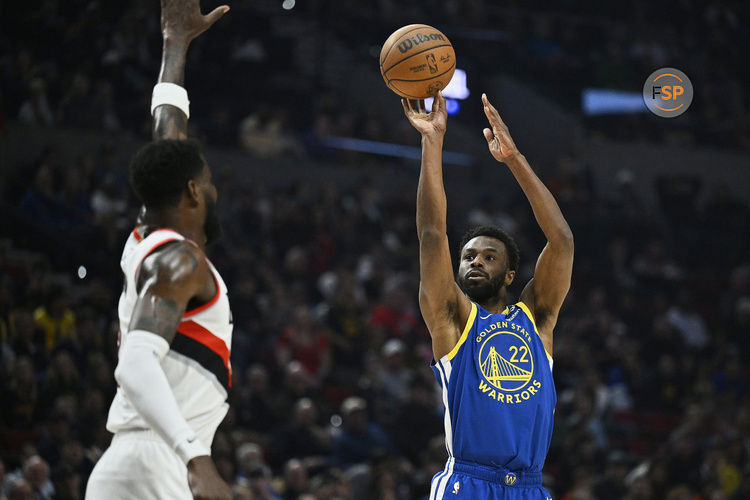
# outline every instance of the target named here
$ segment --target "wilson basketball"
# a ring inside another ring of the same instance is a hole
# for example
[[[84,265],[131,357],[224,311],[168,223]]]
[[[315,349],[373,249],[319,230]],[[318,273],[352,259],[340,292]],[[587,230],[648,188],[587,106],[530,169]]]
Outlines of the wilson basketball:
[[[411,24],[403,27],[391,34],[382,47],[380,57],[380,71],[386,83],[396,94],[409,99],[422,99],[433,96],[450,82],[456,67],[455,55],[453,47],[445,35],[433,27],[422,24]]]

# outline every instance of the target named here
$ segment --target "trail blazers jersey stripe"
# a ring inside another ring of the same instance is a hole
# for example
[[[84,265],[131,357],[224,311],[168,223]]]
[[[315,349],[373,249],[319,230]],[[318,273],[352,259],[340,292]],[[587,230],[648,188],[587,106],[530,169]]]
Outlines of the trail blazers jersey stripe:
[[[205,368],[213,373],[227,391],[231,386],[231,369],[229,357],[230,353],[225,343],[209,331],[193,321],[189,320],[181,322],[177,329],[177,334],[171,345],[171,349],[197,361]]]

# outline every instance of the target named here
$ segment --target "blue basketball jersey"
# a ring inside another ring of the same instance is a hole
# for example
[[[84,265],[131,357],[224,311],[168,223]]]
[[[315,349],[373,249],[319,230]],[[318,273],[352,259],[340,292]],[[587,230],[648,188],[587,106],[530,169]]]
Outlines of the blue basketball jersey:
[[[491,314],[472,302],[468,321],[456,346],[445,356],[431,365],[441,386],[445,413],[444,422],[449,463],[467,462],[495,468],[526,473],[541,473],[552,435],[554,410],[557,398],[552,375],[552,359],[547,353],[539,336],[530,310],[522,301],[508,307],[500,314]]]

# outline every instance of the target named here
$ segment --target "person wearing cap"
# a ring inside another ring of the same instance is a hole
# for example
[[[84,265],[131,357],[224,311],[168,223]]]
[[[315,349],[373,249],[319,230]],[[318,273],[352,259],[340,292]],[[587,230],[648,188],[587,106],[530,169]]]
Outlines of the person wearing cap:
[[[395,451],[393,445],[383,429],[374,422],[370,422],[367,411],[368,406],[365,400],[356,396],[352,396],[345,399],[341,405],[340,411],[343,422],[341,433],[335,439],[333,448],[334,462],[341,467],[345,467],[365,463],[377,458],[387,456]]]

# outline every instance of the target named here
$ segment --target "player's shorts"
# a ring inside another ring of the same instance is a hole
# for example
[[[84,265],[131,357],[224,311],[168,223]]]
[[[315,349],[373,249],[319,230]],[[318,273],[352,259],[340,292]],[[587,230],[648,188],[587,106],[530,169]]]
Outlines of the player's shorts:
[[[541,473],[519,472],[485,466],[474,463],[461,461],[450,457],[444,470],[433,477],[431,485],[429,500],[458,500],[463,499],[470,500],[551,500],[551,496],[542,486]]]
[[[85,496],[85,500],[135,500],[178,499],[192,500],[192,495],[189,489],[186,466],[171,448],[154,432],[150,430],[116,432],[110,446],[96,464],[89,478]]]

